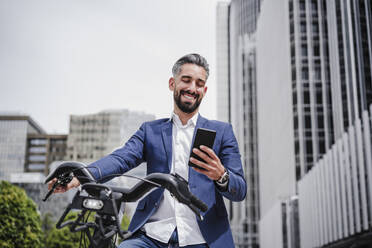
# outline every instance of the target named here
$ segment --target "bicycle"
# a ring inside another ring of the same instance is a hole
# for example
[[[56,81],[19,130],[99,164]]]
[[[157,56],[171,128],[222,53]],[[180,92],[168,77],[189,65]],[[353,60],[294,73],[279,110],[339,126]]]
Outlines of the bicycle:
[[[115,187],[102,184],[96,181],[85,164],[77,162],[64,162],[48,175],[45,181],[47,183],[55,178],[57,179],[43,200],[46,201],[58,185],[65,186],[72,180],[74,176],[80,181],[81,185],[80,189],[76,192],[71,203],[66,208],[56,225],[58,229],[69,226],[71,232],[76,232],[80,231],[86,234],[89,241],[89,248],[105,248],[116,247],[115,242],[118,234],[124,240],[131,237],[133,233],[121,229],[120,225],[121,218],[120,214],[124,209],[124,202],[136,202],[151,190],[160,187],[169,190],[172,195],[180,202],[187,205],[196,215],[202,221],[202,216],[199,211],[205,212],[208,208],[206,204],[191,193],[186,180],[177,174],[170,174],[154,173],[142,178],[133,177],[142,180],[131,188]],[[66,216],[72,210],[76,210],[80,211],[76,219],[65,221]],[[89,222],[88,217],[91,212],[95,212],[95,218],[94,222]],[[80,247],[86,247],[86,244],[80,243]],[[88,167],[95,170],[100,168]],[[119,175],[111,175],[111,177]],[[134,176],[123,175],[130,177]]]

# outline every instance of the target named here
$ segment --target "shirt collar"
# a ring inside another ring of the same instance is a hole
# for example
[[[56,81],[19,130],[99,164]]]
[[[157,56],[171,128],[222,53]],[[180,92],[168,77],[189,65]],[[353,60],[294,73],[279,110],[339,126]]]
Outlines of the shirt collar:
[[[196,126],[196,124],[198,117],[199,113],[197,113],[191,118],[190,118],[186,124],[187,125],[183,125],[178,115],[173,112],[172,113],[171,118],[173,122],[177,127],[181,128],[185,128],[191,126],[191,125]]]

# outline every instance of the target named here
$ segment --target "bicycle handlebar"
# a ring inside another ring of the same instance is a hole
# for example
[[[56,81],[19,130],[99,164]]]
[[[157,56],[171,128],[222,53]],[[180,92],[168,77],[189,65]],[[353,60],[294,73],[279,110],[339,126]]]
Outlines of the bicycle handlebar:
[[[152,189],[158,186],[165,188],[171,192],[175,196],[178,201],[187,205],[191,204],[196,206],[199,209],[204,212],[208,209],[207,205],[191,193],[188,187],[188,182],[183,178],[177,174],[172,174],[154,173],[149,175],[142,181],[136,184],[130,189],[119,187],[110,187],[113,192],[122,193],[124,202],[134,202],[140,199],[141,197]],[[76,176],[80,183],[83,185],[87,183],[92,183],[96,181],[84,163],[70,161],[69,162],[65,162],[60,165],[51,173],[46,177],[45,183],[49,183],[53,178],[57,178],[57,182],[52,186],[54,186],[47,195],[52,193],[55,188],[59,185],[65,186],[72,180],[72,176]],[[85,187],[89,194],[97,196],[98,192],[90,188]]]
[[[52,188],[47,194],[44,201],[50,196],[58,185],[66,186],[72,179],[75,175],[82,185],[81,190],[77,192],[73,200],[66,209],[57,224],[57,228],[61,228],[70,224],[70,230],[74,232],[84,230],[91,227],[100,228],[101,232],[105,238],[110,237],[118,232],[123,239],[127,238],[132,234],[121,231],[118,213],[118,207],[124,202],[134,202],[138,200],[151,190],[157,187],[165,188],[180,202],[187,205],[202,221],[202,216],[199,211],[200,210],[204,212],[208,209],[207,205],[190,192],[187,181],[177,174],[172,174],[152,173],[143,179],[131,188],[113,187],[97,183],[88,168],[83,163],[73,162],[65,162],[59,166],[46,178],[45,183],[47,183],[56,177],[57,179]],[[81,215],[76,221],[67,221],[62,223],[67,214],[72,209],[78,209],[83,211],[81,213],[83,217],[86,211],[92,210],[103,215],[111,216],[115,217],[115,225],[111,225],[107,233],[103,229],[102,218],[97,221],[101,224],[91,223],[81,223]],[[93,200],[99,205],[97,209],[87,207],[86,202]],[[85,191],[89,196],[80,193]]]

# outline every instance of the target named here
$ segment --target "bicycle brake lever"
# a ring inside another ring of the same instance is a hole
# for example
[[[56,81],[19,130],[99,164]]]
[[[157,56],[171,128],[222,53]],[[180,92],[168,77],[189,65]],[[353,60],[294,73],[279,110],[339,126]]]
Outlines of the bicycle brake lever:
[[[59,185],[63,186],[67,186],[67,185],[73,178],[74,177],[70,174],[71,175],[65,176],[61,175],[63,176],[57,178],[57,180],[53,185],[52,187],[48,192],[44,198],[43,201],[46,201],[54,191]]]
[[[60,184],[58,180],[53,184],[52,188],[48,191],[48,192],[44,198],[44,199],[41,200],[46,201],[54,191]]]

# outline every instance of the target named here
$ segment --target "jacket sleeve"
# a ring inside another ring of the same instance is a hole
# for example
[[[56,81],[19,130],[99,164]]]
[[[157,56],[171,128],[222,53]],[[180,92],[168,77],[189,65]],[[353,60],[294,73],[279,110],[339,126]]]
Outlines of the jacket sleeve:
[[[110,154],[94,162],[88,166],[91,173],[93,174],[94,178],[100,182],[105,182],[128,171],[133,168],[145,161],[144,149],[145,131],[145,127],[146,123],[143,123],[137,132],[126,142],[124,146],[116,150]]]
[[[244,178],[244,174],[242,166],[241,157],[237,141],[233,132],[231,124],[229,124],[224,130],[223,136],[220,150],[218,155],[222,163],[229,173],[229,180],[227,190],[223,191],[219,190],[221,194],[227,198],[232,201],[241,201],[245,198],[247,190],[246,180]]]

